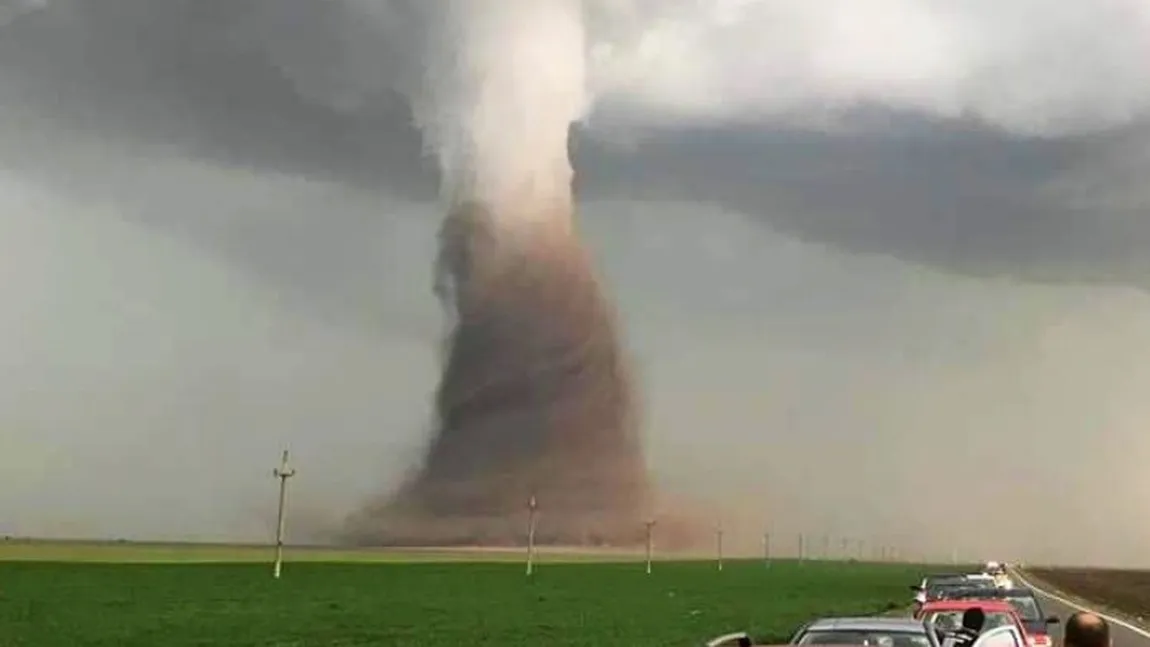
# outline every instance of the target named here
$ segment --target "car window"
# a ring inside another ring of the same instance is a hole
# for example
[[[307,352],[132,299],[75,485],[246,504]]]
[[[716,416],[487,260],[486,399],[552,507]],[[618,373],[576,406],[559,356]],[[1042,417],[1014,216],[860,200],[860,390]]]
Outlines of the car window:
[[[934,612],[927,618],[937,627],[944,630],[951,630],[956,629],[961,626],[961,621],[964,610],[948,610]],[[999,611],[986,613],[986,621],[983,627],[984,631],[998,627],[1007,626],[1013,626],[1013,619],[1009,614]]]
[[[1042,614],[1034,598],[1030,597],[1013,597],[1009,598],[1010,604],[1015,608],[1021,618],[1025,621],[1034,621],[1042,619]]]

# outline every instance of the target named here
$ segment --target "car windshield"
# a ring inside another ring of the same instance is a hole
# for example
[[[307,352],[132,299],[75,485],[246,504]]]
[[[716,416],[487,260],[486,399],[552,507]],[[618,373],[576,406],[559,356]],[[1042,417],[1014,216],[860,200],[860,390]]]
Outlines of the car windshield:
[[[1021,619],[1027,622],[1033,622],[1042,620],[1042,615],[1037,603],[1033,597],[1011,597],[1007,599],[1015,609]]]
[[[928,619],[938,628],[944,631],[951,631],[959,629],[962,625],[962,619],[965,609],[938,611],[929,615]],[[1015,622],[1008,613],[999,611],[986,612],[986,620],[982,630],[984,631],[998,627],[1011,625]]]
[[[979,586],[971,587],[967,583],[943,588],[940,593],[945,593],[947,598],[954,599],[996,599],[1000,597],[997,589],[990,588]]]
[[[930,582],[926,588],[928,592],[939,592],[952,589],[966,587],[970,587],[969,581],[962,579],[946,579],[944,580],[938,580]]]
[[[856,630],[817,630],[804,633],[796,644],[803,645],[853,645],[883,647],[930,647],[931,643],[925,632],[860,631]]]
[[[965,578],[960,575],[945,575],[941,576],[934,576],[925,578],[927,586],[931,586],[951,584],[964,582]]]

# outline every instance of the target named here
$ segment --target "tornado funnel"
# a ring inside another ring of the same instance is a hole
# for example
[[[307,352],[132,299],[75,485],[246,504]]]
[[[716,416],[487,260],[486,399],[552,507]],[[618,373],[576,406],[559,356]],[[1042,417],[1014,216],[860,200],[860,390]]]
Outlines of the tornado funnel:
[[[582,545],[629,544],[642,540],[650,490],[643,454],[631,374],[620,341],[613,308],[603,294],[588,255],[573,232],[569,210],[526,221],[502,219],[482,205],[462,203],[453,209],[441,229],[438,291],[456,324],[446,346],[446,359],[435,402],[438,425],[420,470],[386,506],[359,519],[359,539],[374,543],[411,545],[514,544],[523,541],[528,500],[535,496],[539,507],[538,542]]]

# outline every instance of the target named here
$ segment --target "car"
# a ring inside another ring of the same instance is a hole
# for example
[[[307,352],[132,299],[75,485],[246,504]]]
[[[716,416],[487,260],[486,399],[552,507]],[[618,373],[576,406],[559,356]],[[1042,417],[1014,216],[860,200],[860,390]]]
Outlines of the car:
[[[994,575],[993,578],[995,586],[1001,589],[1011,589],[1015,587],[1013,581],[1006,572],[1001,572]]]
[[[928,602],[915,612],[914,618],[928,622],[941,632],[951,632],[960,628],[963,614],[970,608],[981,608],[985,614],[986,620],[982,632],[1001,627],[1011,627],[1015,628],[1024,646],[1030,644],[1026,628],[1014,606],[1007,601],[999,599],[973,598],[962,598]]]
[[[985,586],[1003,588],[1012,588],[1014,584],[1007,572],[1001,570],[993,574],[985,573],[975,573],[964,575],[968,583],[980,586]]]
[[[966,585],[968,586],[961,586],[949,587],[939,592],[930,602],[953,600],[990,599],[996,599],[999,589],[992,587]]]
[[[1007,625],[985,630],[977,639],[971,647],[1026,647],[1025,639],[1017,627],[1013,625]],[[788,645],[779,645],[768,642],[756,642],[747,632],[734,632],[712,638],[704,643],[705,647],[792,647]],[[927,622],[929,629],[928,633],[932,635],[936,634],[934,626]]]
[[[926,602],[939,598],[943,592],[955,587],[971,586],[965,575],[956,573],[931,574],[924,577],[920,584],[909,586],[915,593],[913,602],[916,608]]]
[[[1049,647],[1053,644],[1049,634],[1049,626],[1060,622],[1059,617],[1046,615],[1037,597],[1032,590],[1025,588],[1002,589],[998,588],[983,588],[979,589],[959,589],[951,592],[951,599],[985,599],[1006,601],[1013,606],[1024,626],[1028,644],[1032,647]]]
[[[797,630],[789,641],[790,645],[851,645],[881,647],[940,647],[938,636],[929,623],[919,619],[904,617],[877,616],[873,617],[841,617],[817,619],[804,625]]]
[[[983,584],[989,586],[995,586],[995,576],[985,573],[972,573],[964,576],[969,583],[976,584]]]

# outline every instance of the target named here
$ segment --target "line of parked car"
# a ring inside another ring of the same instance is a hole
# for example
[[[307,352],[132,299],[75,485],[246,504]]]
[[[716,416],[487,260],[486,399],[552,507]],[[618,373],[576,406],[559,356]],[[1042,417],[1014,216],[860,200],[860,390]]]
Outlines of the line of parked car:
[[[794,633],[788,645],[859,647],[951,647],[961,629],[963,615],[971,608],[981,608],[985,619],[977,638],[971,647],[1052,647],[1049,627],[1060,619],[1045,614],[1037,596],[1030,589],[1016,586],[1009,576],[1008,564],[989,561],[980,573],[949,573],[929,575],[918,584],[910,587],[914,593],[909,616],[897,616],[820,618],[803,625]],[[707,647],[764,647],[742,631],[717,637],[707,642]]]

